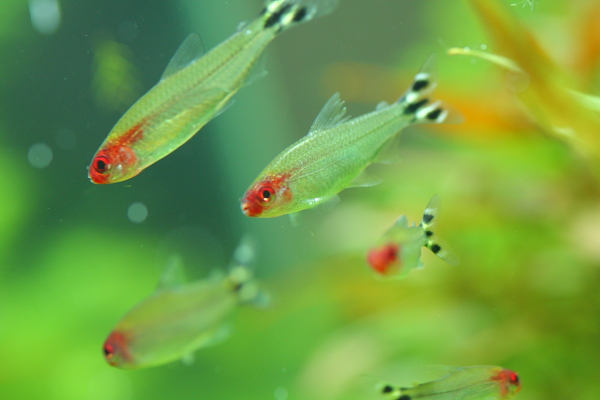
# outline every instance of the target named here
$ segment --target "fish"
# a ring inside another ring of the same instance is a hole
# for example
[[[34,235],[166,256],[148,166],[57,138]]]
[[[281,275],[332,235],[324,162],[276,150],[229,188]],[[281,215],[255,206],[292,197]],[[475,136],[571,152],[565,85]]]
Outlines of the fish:
[[[373,248],[368,252],[367,261],[371,268],[379,275],[386,276],[404,277],[409,271],[415,268],[422,268],[423,264],[420,258],[422,246],[427,247],[437,256],[449,264],[454,266],[459,265],[459,260],[451,248],[434,234],[433,229],[436,222],[439,205],[439,196],[434,195],[427,205],[419,225],[409,226],[406,215],[400,216],[392,227],[385,234],[378,245]]]
[[[387,384],[379,385],[378,390],[386,399],[395,400],[411,400],[416,399],[439,400],[510,400],[521,390],[521,383],[518,375],[513,371],[496,366],[471,366],[469,367],[441,367],[447,369],[448,373],[440,379],[420,384],[410,388],[398,387]]]
[[[460,121],[460,116],[438,101],[430,100],[429,96],[437,85],[435,69],[435,58],[432,54],[427,60],[404,95],[392,104],[381,102],[373,112],[352,119],[345,115],[346,108],[338,92],[330,98],[317,116],[308,134],[290,146],[272,160],[247,189],[241,200],[241,210],[248,217],[275,217],[288,214],[292,215],[298,212],[335,199],[341,190],[351,187],[368,187],[380,183],[381,179],[364,171],[367,166],[374,162],[390,163],[396,160],[398,143],[402,129],[412,124],[425,122],[436,123]]]
[[[257,62],[266,46],[280,33],[289,28],[330,12],[336,7],[338,0],[268,0],[260,14],[255,20],[242,27],[229,38],[205,54],[199,35],[192,34],[184,41],[168,64],[159,82],[144,95],[120,118],[94,156],[88,169],[88,176],[93,183],[102,184],[121,182],[138,175],[142,170],[166,156],[185,143],[208,122],[227,108],[233,95],[246,84],[264,74]]]
[[[189,359],[195,350],[222,342],[229,335],[228,317],[241,305],[249,303],[265,307],[268,303],[268,295],[259,289],[258,285],[252,278],[252,272],[248,265],[253,257],[253,245],[251,239],[243,239],[237,249],[227,275],[218,272],[208,278],[188,283],[184,282],[181,258],[177,254],[170,257],[156,290],[147,298],[135,306],[121,318],[110,333],[103,345],[104,358],[109,365],[124,369],[137,369],[161,365],[179,359]]]

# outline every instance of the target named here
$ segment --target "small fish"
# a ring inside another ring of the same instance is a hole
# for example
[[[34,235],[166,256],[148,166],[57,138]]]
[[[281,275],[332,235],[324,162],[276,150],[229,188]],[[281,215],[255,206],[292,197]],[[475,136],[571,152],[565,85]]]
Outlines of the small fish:
[[[521,385],[518,375],[510,370],[495,366],[472,366],[470,367],[447,367],[448,371],[447,375],[437,380],[420,384],[410,388],[395,387],[391,385],[381,385],[377,390],[389,400],[411,400],[416,399],[439,400],[506,400],[511,399],[519,392]]]
[[[425,246],[440,258],[451,265],[459,265],[459,260],[449,246],[434,235],[433,228],[436,221],[439,204],[439,196],[435,195],[429,202],[425,210],[420,224],[416,227],[414,223],[409,228],[406,216],[399,217],[394,226],[388,230],[382,239],[381,244],[370,250],[367,256],[367,261],[373,270],[379,274],[386,276],[405,276],[411,269],[424,267],[420,259],[421,247]]]
[[[92,159],[88,175],[93,183],[102,184],[119,182],[132,178],[145,168],[169,154],[182,145],[229,104],[232,96],[243,86],[264,72],[252,69],[264,49],[279,33],[295,25],[325,14],[333,10],[339,0],[268,0],[258,18],[243,27],[228,39],[204,55],[200,38],[193,34],[184,41],[169,63],[159,82],[143,96],[122,116]]]
[[[347,187],[368,187],[380,183],[381,179],[363,172],[372,162],[390,162],[397,156],[396,149],[401,130],[411,124],[423,122],[439,123],[457,120],[440,101],[431,101],[429,97],[437,83],[434,71],[435,59],[432,55],[417,75],[407,92],[397,101],[391,105],[383,102],[378,105],[375,111],[353,119],[345,116],[346,109],[338,93],[333,95],[320,112],[307,135],[283,151],[264,169],[250,186],[241,200],[241,207],[244,214],[250,217],[274,217],[298,212],[336,198],[338,193]]]
[[[136,369],[164,364],[174,360],[187,357],[199,348],[219,343],[227,337],[228,333],[226,321],[238,305],[246,303],[265,304],[267,295],[258,290],[257,284],[252,279],[252,274],[246,264],[251,260],[253,252],[251,244],[246,240],[241,243],[235,253],[234,260],[227,276],[215,275],[206,279],[189,283],[182,283],[182,269],[178,257],[171,258],[156,290],[153,294],[130,310],[116,325],[106,340],[103,347],[104,357],[110,365],[125,369]]]

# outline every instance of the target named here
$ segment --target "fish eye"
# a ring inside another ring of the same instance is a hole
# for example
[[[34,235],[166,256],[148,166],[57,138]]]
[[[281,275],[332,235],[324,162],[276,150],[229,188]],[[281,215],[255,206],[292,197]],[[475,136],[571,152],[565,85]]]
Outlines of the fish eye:
[[[275,192],[274,191],[271,187],[265,186],[260,188],[259,189],[257,195],[259,202],[263,203],[264,204],[268,203],[273,200]]]
[[[100,173],[104,173],[108,171],[109,165],[109,160],[107,156],[105,155],[99,155],[93,162],[93,167],[96,172]]]
[[[105,357],[109,360],[114,356],[113,349],[112,345],[108,344],[105,344],[103,348],[103,350]]]

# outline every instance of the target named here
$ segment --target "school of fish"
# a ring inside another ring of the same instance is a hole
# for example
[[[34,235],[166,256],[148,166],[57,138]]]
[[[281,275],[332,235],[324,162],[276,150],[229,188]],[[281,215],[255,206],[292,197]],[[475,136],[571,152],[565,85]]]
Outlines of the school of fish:
[[[242,27],[229,38],[205,54],[200,37],[192,33],[183,43],[168,64],[159,82],[144,95],[121,117],[93,157],[87,174],[93,183],[105,184],[125,181],[180,147],[213,118],[225,110],[236,92],[263,73],[257,60],[268,44],[281,32],[296,25],[329,13],[337,6],[338,0],[268,0],[257,18]],[[403,95],[392,104],[382,102],[371,112],[355,118],[346,115],[346,108],[338,93],[331,96],[304,137],[292,144],[271,161],[250,185],[241,199],[241,210],[246,216],[263,218],[290,215],[336,200],[339,192],[349,187],[369,187],[380,183],[381,179],[367,172],[366,168],[372,163],[397,161],[398,150],[402,130],[412,124],[460,122],[461,116],[431,96],[437,85],[435,57],[430,56]],[[104,342],[103,351],[106,363],[119,368],[134,369],[161,365],[179,359],[188,359],[197,349],[222,342],[228,335],[231,316],[239,306],[247,304],[267,305],[267,297],[254,280],[249,263],[253,260],[254,246],[247,238],[241,242],[228,269],[196,282],[185,282],[181,257],[174,255],[170,258],[156,290],[124,315],[116,324]],[[406,216],[401,216],[366,255],[367,263],[376,274],[387,277],[404,277],[413,269],[422,267],[421,248],[425,247],[450,265],[458,265],[458,256],[433,232],[438,217],[439,197],[434,195],[426,207],[419,225],[409,226]],[[378,386],[378,394],[390,400],[477,400],[510,399],[519,392],[521,385],[518,375],[510,370],[494,366],[447,367],[446,374],[439,379],[409,387],[399,387],[387,384]],[[508,58],[489,55],[483,57],[507,67],[520,68]]]

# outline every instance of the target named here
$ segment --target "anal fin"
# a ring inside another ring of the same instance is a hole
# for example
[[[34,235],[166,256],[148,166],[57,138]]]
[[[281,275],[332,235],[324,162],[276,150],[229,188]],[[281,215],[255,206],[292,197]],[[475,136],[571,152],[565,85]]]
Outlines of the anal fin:
[[[399,150],[400,148],[401,135],[397,134],[388,140],[381,148],[372,162],[377,163],[390,164],[399,162],[401,159]]]
[[[266,54],[262,53],[251,67],[248,74],[244,80],[243,87],[251,84],[267,75],[266,64]]]
[[[374,186],[382,182],[382,178],[364,171],[354,178],[354,179],[348,186],[348,188],[355,187],[369,187]]]

